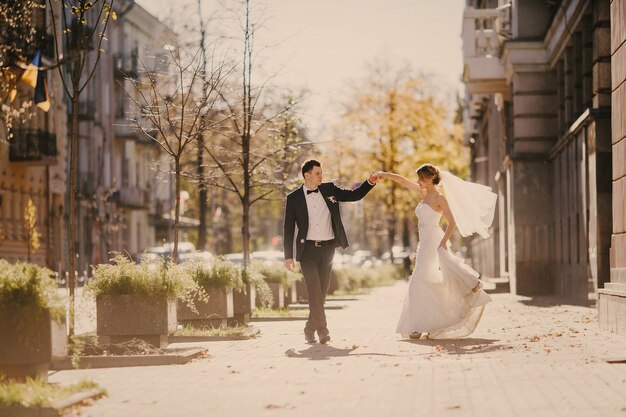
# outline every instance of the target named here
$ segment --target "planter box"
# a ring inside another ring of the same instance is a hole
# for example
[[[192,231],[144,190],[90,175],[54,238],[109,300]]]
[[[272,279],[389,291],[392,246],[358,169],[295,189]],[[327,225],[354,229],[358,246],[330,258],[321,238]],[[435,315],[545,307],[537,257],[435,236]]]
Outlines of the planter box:
[[[48,367],[51,359],[51,322],[49,310],[35,306],[25,306],[15,310],[7,311],[9,308],[0,308],[0,372],[12,379],[19,380],[24,380],[28,377],[47,380]]]
[[[239,324],[249,324],[252,312],[255,307],[256,294],[256,290],[254,286],[248,284],[246,287],[247,293],[235,291],[233,293],[233,297],[234,317],[227,322],[234,325]]]
[[[285,307],[289,306],[288,305],[297,303],[297,287],[296,282],[292,282],[291,287],[291,288],[285,290],[284,303]]]
[[[338,282],[337,277],[335,273],[331,273],[328,290],[327,289],[327,294],[331,295],[336,291],[338,290]]]
[[[295,283],[297,294],[297,302],[300,303],[304,303],[304,304],[308,303],[308,293],[305,280],[304,278]]]
[[[165,296],[155,298],[131,295],[102,295],[97,297],[97,333],[102,343],[107,344],[124,342],[135,338],[143,340],[157,347],[166,348],[168,343],[168,333],[174,333],[177,329],[176,300],[168,300]]]
[[[67,320],[64,315],[59,323],[53,320],[51,322],[51,352],[52,360],[60,358],[64,358],[68,356],[68,337]]]
[[[285,290],[283,285],[279,283],[268,283],[269,286],[272,292],[273,303],[269,307],[273,309],[285,308],[285,301],[284,303],[285,295]],[[257,295],[256,300],[256,306],[261,308],[261,303],[259,298]]]
[[[233,288],[216,288],[204,286],[203,289],[208,294],[209,298],[208,302],[203,302],[198,300],[194,300],[198,313],[193,312],[185,303],[178,303],[177,311],[177,315],[179,323],[195,325],[210,325],[214,327],[227,326],[227,319],[234,317],[233,292]]]

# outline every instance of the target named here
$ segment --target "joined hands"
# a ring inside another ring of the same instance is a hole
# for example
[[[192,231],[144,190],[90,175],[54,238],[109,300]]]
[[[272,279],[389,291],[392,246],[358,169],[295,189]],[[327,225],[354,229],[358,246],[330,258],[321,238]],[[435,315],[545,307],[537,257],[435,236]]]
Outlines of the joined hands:
[[[382,178],[388,178],[388,173],[381,171],[377,171],[379,172],[374,173],[369,176],[368,181],[372,183],[372,184],[376,184],[377,181]]]

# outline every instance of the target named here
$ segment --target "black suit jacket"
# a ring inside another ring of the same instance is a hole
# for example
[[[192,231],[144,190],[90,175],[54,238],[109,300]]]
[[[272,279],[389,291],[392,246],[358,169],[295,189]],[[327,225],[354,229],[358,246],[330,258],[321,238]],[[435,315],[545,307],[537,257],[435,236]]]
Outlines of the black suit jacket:
[[[284,233],[283,238],[285,259],[294,259],[294,243],[295,225],[299,226],[295,244],[296,253],[295,259],[299,261],[302,255],[308,231],[309,223],[305,194],[302,186],[289,194],[286,201],[284,221]],[[336,186],[334,183],[323,183],[318,187],[330,211],[332,226],[336,241],[338,246],[345,248],[349,246],[347,236],[342,221],[339,206],[339,202],[350,202],[357,201],[363,198],[373,187],[368,181],[364,181],[359,187],[353,190],[344,189]]]

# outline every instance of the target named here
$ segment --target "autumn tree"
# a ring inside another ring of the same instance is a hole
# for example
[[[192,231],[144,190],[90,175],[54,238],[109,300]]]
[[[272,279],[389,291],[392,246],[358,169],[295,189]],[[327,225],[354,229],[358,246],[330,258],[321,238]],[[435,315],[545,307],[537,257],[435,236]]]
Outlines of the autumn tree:
[[[453,123],[453,115],[445,101],[437,93],[435,87],[428,77],[417,74],[407,66],[394,67],[387,62],[378,62],[369,65],[366,77],[353,85],[353,92],[345,103],[339,130],[343,140],[341,146],[349,148],[354,155],[354,166],[363,171],[386,171],[399,173],[410,178],[415,178],[415,169],[424,163],[431,163],[461,175],[467,169],[468,163],[466,149],[463,145],[460,127]],[[387,241],[389,251],[398,239],[398,223],[406,230],[415,202],[415,196],[391,182],[381,181],[377,187],[382,188],[372,196],[381,209],[376,213],[384,217]],[[405,231],[403,241],[404,245],[408,243]]]

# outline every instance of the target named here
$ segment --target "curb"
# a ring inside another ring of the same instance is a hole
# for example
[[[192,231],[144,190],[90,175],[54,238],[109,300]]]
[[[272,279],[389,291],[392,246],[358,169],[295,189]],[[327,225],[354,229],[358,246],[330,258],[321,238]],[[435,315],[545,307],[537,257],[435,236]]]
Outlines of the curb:
[[[200,357],[208,351],[206,348],[195,348],[176,353],[173,349],[171,354],[153,355],[131,355],[109,356],[81,356],[78,367],[74,368],[72,364],[71,358],[67,357],[60,360],[56,360],[52,362],[51,370],[63,370],[84,369],[103,368],[122,367],[145,366],[154,366],[180,364],[185,364],[196,358]]]
[[[21,417],[58,417],[64,415],[64,410],[90,399],[96,399],[106,394],[105,390],[101,388],[75,393],[68,397],[55,402],[49,406],[43,407],[5,406],[0,406],[0,416]]]
[[[255,328],[239,335],[225,336],[192,335],[187,336],[179,335],[180,336],[172,335],[168,336],[168,343],[186,343],[201,342],[224,341],[235,341],[248,340],[253,339],[258,337],[261,333],[260,329]]]

